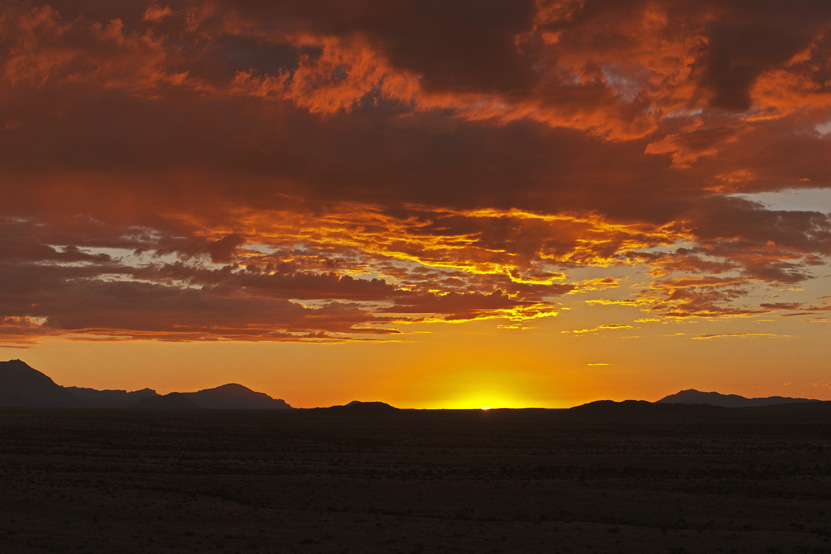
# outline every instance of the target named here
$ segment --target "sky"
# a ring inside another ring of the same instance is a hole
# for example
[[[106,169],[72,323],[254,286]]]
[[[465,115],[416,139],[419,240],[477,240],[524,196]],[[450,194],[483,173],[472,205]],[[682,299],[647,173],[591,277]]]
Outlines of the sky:
[[[456,0],[252,1],[200,0],[173,2],[57,0],[0,2],[0,358],[20,358],[64,385],[165,392],[196,390],[234,381],[305,408],[376,399],[407,408],[566,407],[602,398],[654,400],[686,388],[759,396],[781,395],[831,399],[831,3],[826,0],[699,0]]]

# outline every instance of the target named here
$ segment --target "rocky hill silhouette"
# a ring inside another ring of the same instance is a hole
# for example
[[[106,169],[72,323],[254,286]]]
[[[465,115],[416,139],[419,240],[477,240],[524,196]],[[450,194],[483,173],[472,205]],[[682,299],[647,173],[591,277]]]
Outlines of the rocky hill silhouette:
[[[208,409],[291,409],[292,407],[282,399],[276,399],[264,393],[254,391],[240,384],[227,384],[214,388],[201,390],[197,392],[187,393],[181,393],[187,398],[199,406]]]
[[[49,377],[20,360],[16,359],[0,363],[0,406],[7,407],[64,408],[75,408],[82,407],[81,401],[73,394],[57,384]]]
[[[819,402],[819,400],[800,398],[794,398],[777,396],[761,398],[747,398],[739,395],[731,394],[726,395],[716,392],[704,392],[693,389],[687,389],[672,395],[667,396],[657,401],[660,404],[708,404],[714,406],[718,406],[735,408],[740,407],[756,407],[796,403],[800,403]]]
[[[276,399],[264,393],[254,391],[240,384],[229,384],[196,392],[180,393],[176,392],[161,396],[154,390],[147,388],[135,391],[117,390],[100,390],[82,387],[61,387],[46,375],[32,368],[20,360],[0,361],[0,407],[53,408],[105,408],[114,409],[129,408],[152,409],[247,409],[255,410],[274,409],[293,409],[283,399]]]
[[[136,403],[139,399],[159,396],[156,391],[148,388],[129,392],[125,390],[99,390],[90,388],[78,387],[64,387],[64,389],[74,394],[81,402],[84,408],[107,408],[111,409],[126,408]]]
[[[175,392],[170,394],[152,396],[141,398],[129,407],[129,408],[148,410],[198,410],[204,408],[194,402],[184,394]]]
[[[662,404],[639,400],[627,400],[618,402],[610,400],[601,400],[573,407],[562,411],[561,417],[566,420],[578,421],[583,420],[589,421],[642,422],[669,421],[679,421],[691,419],[712,418],[723,418],[729,410],[724,407],[702,404]]]
[[[377,401],[367,402],[354,400],[345,405],[332,406],[324,409],[331,412],[350,414],[380,415],[394,413],[400,410],[386,403]]]

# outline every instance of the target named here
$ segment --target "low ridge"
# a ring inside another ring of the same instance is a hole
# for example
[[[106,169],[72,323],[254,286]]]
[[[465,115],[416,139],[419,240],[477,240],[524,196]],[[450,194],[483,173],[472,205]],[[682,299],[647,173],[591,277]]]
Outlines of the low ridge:
[[[665,397],[657,401],[657,403],[664,404],[707,404],[715,406],[730,407],[756,407],[796,403],[820,402],[819,400],[776,396],[761,398],[747,398],[739,395],[731,394],[726,395],[716,392],[704,392],[693,389],[687,389]]]
[[[281,399],[276,399],[264,393],[254,391],[240,384],[232,383],[209,389],[204,389],[197,392],[187,393],[181,393],[198,405],[208,409],[293,409],[290,405]]]
[[[81,402],[84,408],[101,408],[116,409],[129,407],[142,398],[159,396],[156,391],[148,388],[129,392],[125,390],[114,390],[110,389],[100,390],[83,387],[64,387],[64,389],[74,394]]]
[[[204,409],[182,393],[173,392],[166,395],[141,398],[129,407],[136,409],[151,410],[196,410]]]
[[[353,414],[385,414],[399,411],[398,408],[392,406],[384,402],[376,401],[367,402],[354,400],[345,405],[332,406],[324,409]]]

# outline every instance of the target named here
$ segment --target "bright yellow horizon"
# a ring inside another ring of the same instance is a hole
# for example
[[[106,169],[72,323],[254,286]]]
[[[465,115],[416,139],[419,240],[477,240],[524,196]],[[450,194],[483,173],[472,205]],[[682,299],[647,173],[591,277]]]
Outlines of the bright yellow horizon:
[[[61,384],[118,389],[196,390],[235,381],[304,408],[375,398],[400,407],[567,407],[599,399],[656,399],[689,387],[752,396],[780,395],[831,399],[831,162],[830,13],[807,1],[795,10],[737,2],[724,6],[652,0],[622,11],[612,2],[508,2],[471,11],[466,3],[408,3],[406,15],[394,3],[345,3],[336,10],[313,9],[314,3],[207,0],[76,2],[27,1],[4,3],[0,131],[0,351],[42,370]]]
[[[499,329],[486,322],[454,325],[455,338],[443,333],[423,334],[411,342],[313,345],[277,343],[161,343],[150,341],[94,343],[53,339],[26,349],[6,349],[7,358],[20,358],[65,386],[126,389],[153,388],[161,393],[193,391],[235,382],[304,408],[344,404],[353,400],[379,400],[400,408],[566,408],[596,400],[655,400],[688,388],[754,397],[777,395],[831,400],[831,390],[825,377],[824,361],[829,356],[828,347],[806,352],[804,346],[820,340],[819,336],[787,340],[754,337],[696,340],[679,334],[668,344],[662,328],[659,336],[615,339],[607,335],[573,337],[550,328],[540,330],[509,349],[501,340],[517,331]],[[738,347],[755,371],[751,374],[732,360]],[[798,360],[802,381],[787,367]],[[549,344],[551,336],[559,338],[556,345]],[[643,347],[625,349],[629,343]]]

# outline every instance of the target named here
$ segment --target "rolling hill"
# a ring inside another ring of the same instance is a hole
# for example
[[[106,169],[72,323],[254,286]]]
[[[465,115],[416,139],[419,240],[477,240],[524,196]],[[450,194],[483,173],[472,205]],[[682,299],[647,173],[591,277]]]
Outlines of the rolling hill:
[[[672,395],[667,396],[657,401],[660,404],[706,404],[718,406],[734,408],[743,407],[756,407],[796,403],[819,402],[819,400],[800,398],[794,398],[777,396],[761,398],[747,398],[739,395],[731,394],[726,395],[716,392],[704,392],[693,389],[687,389]]]
[[[227,384],[214,388],[201,390],[197,392],[187,393],[181,393],[187,398],[199,406],[208,409],[291,409],[292,407],[282,399],[275,399],[264,393],[254,391],[240,384]]]

